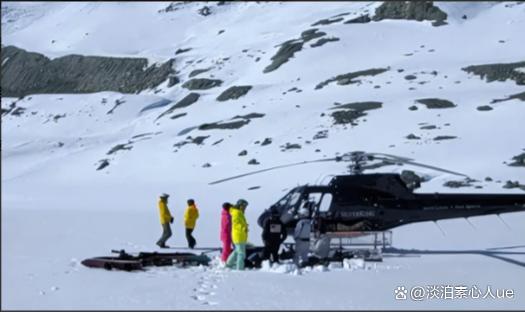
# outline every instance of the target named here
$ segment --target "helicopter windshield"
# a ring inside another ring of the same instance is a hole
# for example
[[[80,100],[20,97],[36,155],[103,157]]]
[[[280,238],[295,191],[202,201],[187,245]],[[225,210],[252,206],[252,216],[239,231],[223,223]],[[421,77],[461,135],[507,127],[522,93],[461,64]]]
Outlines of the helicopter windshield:
[[[300,188],[297,188],[293,189],[281,199],[276,203],[276,206],[281,209],[285,207],[293,207],[296,205],[300,198],[302,193]]]

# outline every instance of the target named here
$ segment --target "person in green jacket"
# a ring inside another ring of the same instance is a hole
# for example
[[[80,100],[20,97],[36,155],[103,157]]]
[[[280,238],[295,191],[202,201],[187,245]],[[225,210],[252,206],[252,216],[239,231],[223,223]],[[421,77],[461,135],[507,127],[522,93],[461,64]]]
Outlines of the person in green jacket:
[[[170,223],[173,223],[173,218],[167,206],[169,194],[163,193],[160,197],[158,204],[160,216],[160,222],[163,228],[163,232],[161,237],[156,244],[161,248],[170,248],[165,243],[172,235],[171,226],[170,228]]]
[[[248,205],[247,201],[243,199],[239,199],[236,205],[231,207],[230,210],[232,226],[232,240],[235,247],[233,252],[228,258],[226,263],[226,267],[239,270],[244,270],[244,266],[246,254],[246,246],[248,235],[248,225],[245,218],[244,213],[245,210]]]

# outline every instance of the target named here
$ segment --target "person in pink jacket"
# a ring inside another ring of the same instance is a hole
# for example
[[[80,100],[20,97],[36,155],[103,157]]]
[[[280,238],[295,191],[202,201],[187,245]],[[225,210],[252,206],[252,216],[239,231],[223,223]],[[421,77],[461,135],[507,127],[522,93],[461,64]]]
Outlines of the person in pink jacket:
[[[222,205],[221,222],[220,238],[222,242],[222,247],[221,260],[224,264],[226,262],[229,256],[232,251],[232,241],[231,232],[232,234],[231,225],[231,216],[229,212],[231,204],[226,202]]]

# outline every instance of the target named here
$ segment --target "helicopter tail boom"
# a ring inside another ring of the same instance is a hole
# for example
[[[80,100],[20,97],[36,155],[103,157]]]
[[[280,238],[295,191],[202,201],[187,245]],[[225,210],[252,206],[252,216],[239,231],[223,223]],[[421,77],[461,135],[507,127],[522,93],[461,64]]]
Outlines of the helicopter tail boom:
[[[385,220],[385,229],[407,223],[427,221],[434,221],[455,218],[463,218],[486,215],[525,211],[525,195],[516,194],[437,194],[419,194],[413,199],[406,203],[407,209],[401,207],[396,214],[397,209],[385,210],[385,217],[397,215],[396,221],[389,222]]]

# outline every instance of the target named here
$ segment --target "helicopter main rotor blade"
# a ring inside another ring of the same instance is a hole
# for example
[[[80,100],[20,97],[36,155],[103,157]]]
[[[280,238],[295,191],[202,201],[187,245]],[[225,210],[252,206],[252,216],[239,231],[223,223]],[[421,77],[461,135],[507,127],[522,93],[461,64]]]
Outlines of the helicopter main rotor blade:
[[[316,160],[306,161],[294,163],[283,165],[276,166],[268,168],[250,172],[238,175],[215,181],[209,183],[209,185],[212,185],[239,178],[247,176],[276,169],[287,167],[295,166],[303,164],[312,163],[317,162],[332,161],[336,160],[336,158],[326,158],[324,159],[320,159]]]
[[[432,169],[439,171],[465,177],[468,178],[469,178],[469,176],[465,174],[437,167],[424,164],[411,161],[405,161],[405,163],[427,168]]]
[[[394,160],[389,158],[376,157],[376,159],[391,161],[397,161],[402,163],[409,164],[421,167],[432,169],[438,171],[465,177],[469,178],[469,176],[461,173],[437,167],[424,164],[407,160],[398,159]]]
[[[366,153],[366,154],[374,156],[374,155],[378,155],[385,156],[395,159],[406,161],[412,161],[413,159],[401,156],[394,155],[383,153]]]

